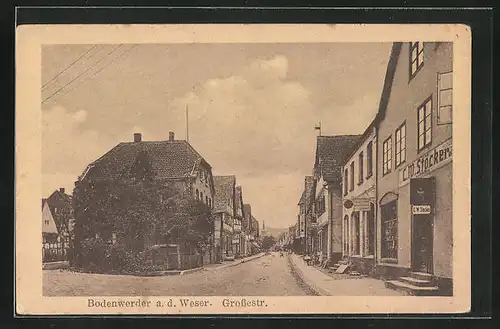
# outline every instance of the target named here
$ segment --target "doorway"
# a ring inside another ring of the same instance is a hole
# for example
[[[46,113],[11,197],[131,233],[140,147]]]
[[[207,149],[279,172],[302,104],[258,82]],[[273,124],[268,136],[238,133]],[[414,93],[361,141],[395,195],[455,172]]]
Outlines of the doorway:
[[[412,246],[412,270],[432,274],[433,254],[433,215],[413,215],[413,223]]]

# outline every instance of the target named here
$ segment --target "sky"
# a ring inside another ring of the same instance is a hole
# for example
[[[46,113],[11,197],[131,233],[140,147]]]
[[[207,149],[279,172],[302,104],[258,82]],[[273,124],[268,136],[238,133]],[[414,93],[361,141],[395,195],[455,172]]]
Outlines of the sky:
[[[237,184],[242,186],[244,203],[251,203],[253,216],[270,227],[283,228],[295,224],[297,216],[297,206],[304,184],[304,176],[312,174],[317,132],[313,127],[321,121],[322,135],[361,134],[376,114],[391,47],[390,43],[227,44],[205,44],[44,45],[42,49],[42,193],[44,198],[62,186],[71,194],[74,182],[87,165],[119,143],[133,140],[133,133],[142,133],[143,140],[166,140],[171,130],[177,139],[186,139],[186,107],[189,112],[189,143],[211,164],[214,175],[236,175]]]

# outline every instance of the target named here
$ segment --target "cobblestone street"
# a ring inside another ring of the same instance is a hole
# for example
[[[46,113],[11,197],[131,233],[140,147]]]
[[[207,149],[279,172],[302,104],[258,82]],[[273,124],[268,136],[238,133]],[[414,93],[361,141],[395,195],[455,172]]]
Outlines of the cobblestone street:
[[[292,273],[287,257],[281,257],[276,252],[263,257],[234,266],[217,269],[212,269],[179,276],[145,277],[78,273],[56,270],[45,270],[43,274],[43,292],[45,296],[182,296],[295,296],[311,294],[308,289],[299,283]]]

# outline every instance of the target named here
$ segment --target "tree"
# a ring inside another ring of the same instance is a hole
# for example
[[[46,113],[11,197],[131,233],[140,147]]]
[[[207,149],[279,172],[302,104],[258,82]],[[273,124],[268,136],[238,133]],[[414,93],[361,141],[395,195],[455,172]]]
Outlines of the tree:
[[[76,265],[80,267],[92,266],[103,272],[107,268],[115,269],[110,259],[120,259],[130,256],[130,262],[137,264],[145,261],[137,258],[144,251],[145,239],[152,241],[163,239],[177,244],[181,241],[187,242],[202,253],[207,246],[209,237],[213,233],[214,225],[209,207],[196,200],[188,193],[160,182],[147,178],[148,170],[135,170],[139,174],[127,180],[97,182],[87,181],[79,183],[74,192],[75,226],[75,251],[77,259]],[[112,239],[112,233],[119,237],[116,243],[109,243]],[[137,167],[147,166],[145,161],[139,161]],[[121,256],[113,256],[113,252],[119,252]],[[123,267],[129,266],[126,261]]]
[[[276,239],[271,235],[267,235],[266,237],[265,235],[262,241],[262,247],[264,250],[268,250],[269,249],[276,244]]]

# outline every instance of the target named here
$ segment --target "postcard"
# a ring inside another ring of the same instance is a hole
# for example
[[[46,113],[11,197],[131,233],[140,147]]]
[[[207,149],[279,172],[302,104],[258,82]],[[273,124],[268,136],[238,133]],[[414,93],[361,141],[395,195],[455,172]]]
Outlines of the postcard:
[[[220,24],[173,25],[20,25],[16,32],[16,138],[15,299],[17,315],[114,315],[313,314],[462,313],[470,310],[471,281],[470,206],[471,65],[471,30],[465,25]]]

